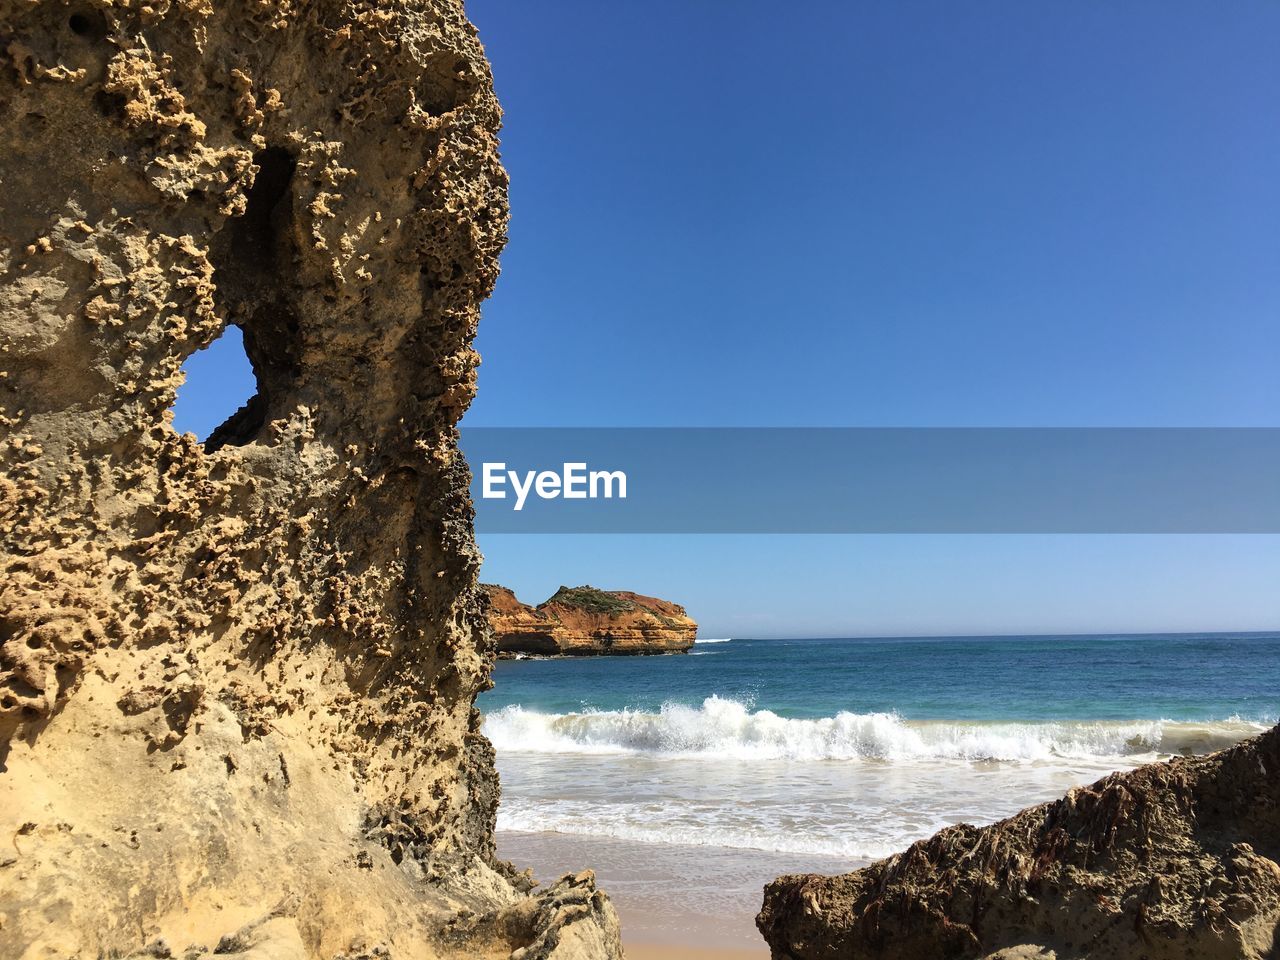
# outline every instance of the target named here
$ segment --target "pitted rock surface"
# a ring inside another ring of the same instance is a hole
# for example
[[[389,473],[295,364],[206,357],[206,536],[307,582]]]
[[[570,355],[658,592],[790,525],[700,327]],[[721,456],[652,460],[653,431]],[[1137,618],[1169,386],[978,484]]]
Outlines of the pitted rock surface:
[[[620,956],[615,915],[588,875],[569,882],[580,904],[557,912],[565,890],[536,897],[493,854],[497,780],[472,699],[487,683],[492,654],[477,588],[467,468],[456,448],[456,422],[474,395],[479,304],[494,286],[507,223],[506,179],[496,148],[500,114],[483,50],[458,0],[74,0],[0,0],[0,696],[0,829],[10,850],[0,858],[0,956],[36,958],[218,951],[243,956]],[[184,361],[231,326],[241,328],[259,392],[203,444],[172,429],[172,408]],[[460,917],[480,918],[469,941],[453,933]]]

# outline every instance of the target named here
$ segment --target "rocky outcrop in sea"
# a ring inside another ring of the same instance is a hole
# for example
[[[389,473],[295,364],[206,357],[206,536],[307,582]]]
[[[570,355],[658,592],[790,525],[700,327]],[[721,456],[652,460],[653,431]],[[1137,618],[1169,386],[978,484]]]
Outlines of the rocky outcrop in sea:
[[[696,640],[697,624],[679,604],[626,591],[604,591],[590,586],[560,587],[552,597],[535,607],[521,603],[510,589],[496,585],[483,584],[489,599],[489,619],[499,657],[520,654],[551,656],[642,655],[688,652]]]
[[[0,631],[0,957],[252,956],[281,958],[478,957],[571,960],[621,957],[616,914],[587,872],[538,893],[494,854],[497,775],[473,702],[492,666],[457,421],[474,395],[478,306],[494,286],[507,226],[507,179],[496,150],[500,115],[483,50],[459,0],[153,2],[0,0]],[[241,328],[258,393],[203,444],[170,426],[183,362],[233,324]]]
[[[988,827],[955,826],[862,870],[840,876],[798,875],[781,877],[767,886],[757,924],[777,960],[915,960],[925,957],[1000,960],[1261,960],[1274,957],[1280,923],[1280,733],[1280,727],[1222,752],[1197,758],[1179,758],[1112,775]]]

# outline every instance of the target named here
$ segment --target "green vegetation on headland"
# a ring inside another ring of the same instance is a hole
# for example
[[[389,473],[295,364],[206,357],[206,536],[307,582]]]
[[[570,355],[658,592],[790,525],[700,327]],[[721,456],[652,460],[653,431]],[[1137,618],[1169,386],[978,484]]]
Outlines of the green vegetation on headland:
[[[638,606],[631,601],[587,585],[577,587],[560,586],[554,595],[544,604],[558,603],[579,608],[587,612],[599,614],[614,614],[635,610]]]

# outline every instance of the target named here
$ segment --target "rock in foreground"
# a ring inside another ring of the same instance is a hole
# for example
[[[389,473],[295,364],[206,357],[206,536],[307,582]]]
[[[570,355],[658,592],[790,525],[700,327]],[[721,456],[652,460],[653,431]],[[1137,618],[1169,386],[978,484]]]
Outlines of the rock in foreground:
[[[947,829],[893,857],[843,876],[787,875],[768,884],[757,924],[777,960],[917,960],[921,958],[986,958],[1007,960],[1261,960],[1275,956],[1280,906],[1280,727],[1224,752],[1200,758],[1181,758],[1114,775],[984,829],[963,825]]]
[[[625,591],[603,591],[589,586],[561,587],[551,598],[535,607],[521,603],[510,589],[495,585],[481,585],[490,597],[490,619],[499,655],[520,653],[551,656],[640,655],[686,652],[696,640],[697,625],[678,604]]]
[[[473,702],[491,667],[457,421],[474,395],[478,306],[494,285],[507,224],[506,177],[497,155],[500,113],[482,48],[459,0],[221,0],[217,3],[0,0],[0,587],[0,958],[189,957],[592,960],[621,957],[615,913],[585,872],[537,896],[494,855],[497,774]],[[170,425],[184,361],[232,326],[240,327],[259,390],[203,444]]]

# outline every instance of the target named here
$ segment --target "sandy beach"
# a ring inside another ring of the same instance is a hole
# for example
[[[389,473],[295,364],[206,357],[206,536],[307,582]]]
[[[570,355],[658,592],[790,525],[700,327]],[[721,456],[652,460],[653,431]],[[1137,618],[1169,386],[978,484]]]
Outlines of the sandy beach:
[[[754,924],[765,884],[781,873],[810,871],[839,874],[851,864],[833,857],[779,855],[761,851],[660,844],[552,833],[521,833],[498,831],[498,855],[522,867],[531,867],[535,876],[546,884],[553,881],[577,863],[590,863],[600,886],[607,891],[619,915],[628,957],[678,958],[689,957],[728,960],[768,957],[768,951]]]
[[[770,955],[768,949],[763,946],[758,950],[709,947],[685,944],[650,944],[629,942],[624,935],[624,944],[628,960],[768,960]]]

